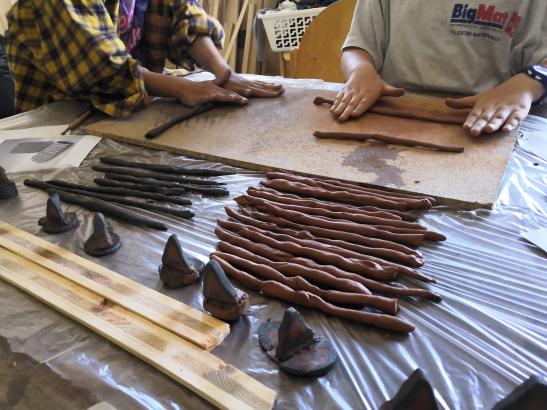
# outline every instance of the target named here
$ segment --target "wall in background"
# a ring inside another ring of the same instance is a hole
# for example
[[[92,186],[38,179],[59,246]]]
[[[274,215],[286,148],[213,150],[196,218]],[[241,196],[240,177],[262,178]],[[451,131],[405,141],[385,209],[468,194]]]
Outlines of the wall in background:
[[[3,34],[7,28],[7,22],[5,16],[8,11],[13,3],[17,0],[0,0],[0,34]]]

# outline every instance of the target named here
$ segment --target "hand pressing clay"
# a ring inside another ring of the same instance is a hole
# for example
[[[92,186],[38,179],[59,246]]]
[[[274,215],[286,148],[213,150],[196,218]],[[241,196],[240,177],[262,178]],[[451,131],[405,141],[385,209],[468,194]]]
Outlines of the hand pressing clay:
[[[0,200],[7,199],[14,197],[18,195],[18,191],[16,187],[15,183],[8,178],[4,169],[0,166]]]
[[[330,341],[318,336],[307,324],[297,310],[291,307],[287,309],[281,322],[269,320],[261,325],[258,330],[260,345],[273,360],[279,364],[280,369],[288,373],[301,376],[320,377],[327,373],[335,364],[337,360],[337,355]]]
[[[216,260],[210,260],[202,272],[203,278],[203,293],[204,297],[203,306],[205,310],[212,314],[216,318],[227,321],[235,321],[246,314],[249,304],[249,299],[247,293],[235,288],[230,282],[222,268]]]
[[[121,247],[122,243],[119,236],[113,232],[112,228],[108,225],[103,214],[99,212],[95,214],[93,221],[93,234],[88,238],[84,244],[84,249],[87,254],[97,257],[105,256],[116,252]]]
[[[438,410],[438,408],[432,387],[420,369],[416,369],[407,380],[403,383],[395,396],[390,400],[385,402],[381,405],[380,410]]]
[[[43,227],[44,231],[51,234],[56,234],[66,232],[79,226],[79,221],[75,213],[70,212],[65,214],[63,211],[59,196],[57,193],[53,193],[47,201],[46,216],[39,219],[38,224]]]
[[[547,379],[543,376],[532,376],[512,391],[508,396],[497,403],[491,410],[530,410],[547,409]]]
[[[173,234],[168,239],[162,257],[162,265],[160,265],[159,270],[160,278],[165,285],[170,288],[177,288],[189,285],[198,280],[200,276],[198,272],[193,268],[191,264],[187,259],[175,234]]]

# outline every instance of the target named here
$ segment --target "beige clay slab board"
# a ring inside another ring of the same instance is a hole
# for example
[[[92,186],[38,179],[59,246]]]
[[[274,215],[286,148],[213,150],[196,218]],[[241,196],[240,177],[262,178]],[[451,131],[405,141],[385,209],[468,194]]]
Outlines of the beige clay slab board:
[[[287,170],[301,174],[333,178],[435,196],[443,203],[456,205],[464,208],[491,207],[496,197],[499,185],[514,144],[515,135],[496,134],[486,138],[474,139],[465,134],[460,126],[398,118],[372,114],[341,124],[333,119],[326,106],[313,106],[313,98],[318,95],[332,98],[333,92],[290,87],[282,97],[274,99],[252,99],[246,107],[223,106],[212,110],[172,128],[154,140],[146,140],[143,135],[149,130],[186,111],[179,103],[163,100],[154,101],[149,107],[127,119],[103,119],[84,127],[81,131],[125,142],[258,170]],[[465,152],[460,154],[446,153],[429,150],[352,141],[318,140],[312,135],[313,130],[351,132],[373,131],[385,133],[393,132],[411,139],[465,147]]]

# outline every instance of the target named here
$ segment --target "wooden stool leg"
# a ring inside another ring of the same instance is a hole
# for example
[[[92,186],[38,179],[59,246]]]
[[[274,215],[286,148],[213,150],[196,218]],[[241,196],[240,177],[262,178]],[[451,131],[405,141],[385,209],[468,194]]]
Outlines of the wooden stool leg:
[[[283,77],[285,77],[286,73],[285,72],[285,64],[283,56],[283,53],[278,53],[278,59],[280,74]]]

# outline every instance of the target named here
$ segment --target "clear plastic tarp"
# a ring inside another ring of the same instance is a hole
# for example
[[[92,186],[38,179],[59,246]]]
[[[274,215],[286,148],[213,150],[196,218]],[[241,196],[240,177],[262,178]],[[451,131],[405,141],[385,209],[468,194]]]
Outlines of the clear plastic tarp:
[[[251,304],[250,315],[231,326],[231,333],[213,353],[279,392],[276,408],[376,409],[385,400],[394,395],[403,381],[417,368],[421,368],[434,386],[439,402],[449,409],[488,409],[532,374],[547,374],[547,286],[547,261],[545,253],[520,237],[524,231],[547,226],[546,188],[547,184],[546,162],[523,149],[517,143],[508,165],[494,210],[462,211],[454,208],[440,207],[422,214],[420,222],[446,235],[449,240],[439,243],[430,243],[421,248],[426,261],[421,271],[437,278],[438,284],[428,286],[443,296],[442,304],[403,299],[399,316],[416,325],[416,331],[407,336],[401,336],[325,315],[308,309],[298,308],[312,327],[333,342],[339,356],[337,366],[324,377],[313,380],[289,376],[278,371],[277,366],[259,349],[257,327],[268,318],[280,319],[287,304],[250,292]],[[207,408],[211,406],[161,373],[87,329],[0,280],[0,336],[7,341],[10,351],[24,353],[91,394],[96,402],[105,401],[119,409]],[[202,310],[201,283],[174,290],[163,289],[157,272],[165,242],[171,233],[177,234],[184,248],[197,265],[206,262],[217,241],[213,232],[218,218],[225,219],[224,206],[235,206],[233,199],[264,178],[261,173],[241,169],[239,174],[217,178],[226,183],[231,193],[229,198],[202,198],[190,195],[196,217],[190,220],[153,215],[169,225],[169,233],[140,228],[110,220],[123,242],[122,248],[114,255],[92,260],[136,281]],[[46,239],[84,257],[83,243],[91,231],[91,213],[66,203],[64,208],[78,213],[81,229],[50,237],[40,230],[36,220],[44,214],[46,193],[22,186],[24,178],[57,179],[89,184],[98,174],[90,169],[105,154],[139,161],[227,169],[224,165],[179,156],[103,139],[77,169],[12,175],[20,190],[19,198],[0,202],[0,219]],[[60,103],[0,122],[0,127],[12,128],[66,123],[83,109],[77,104]],[[547,128],[547,121],[530,117],[522,132]],[[291,85],[323,87],[318,81],[293,81]]]

